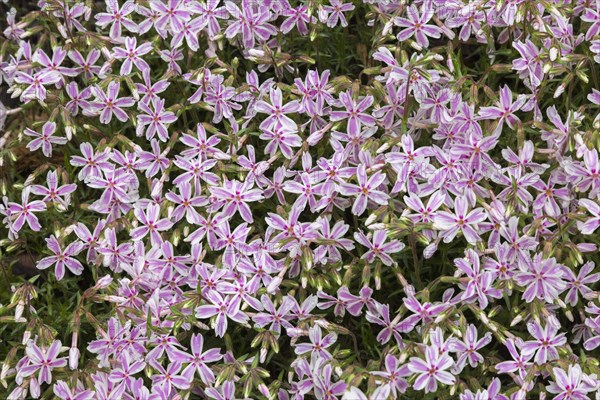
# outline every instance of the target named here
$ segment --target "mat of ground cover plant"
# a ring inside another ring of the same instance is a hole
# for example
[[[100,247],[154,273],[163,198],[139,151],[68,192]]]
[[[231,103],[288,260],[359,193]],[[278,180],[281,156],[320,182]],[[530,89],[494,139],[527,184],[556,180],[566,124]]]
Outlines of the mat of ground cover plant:
[[[225,0],[25,0],[0,2],[0,223],[0,397],[11,399],[340,399],[579,400],[600,398],[599,204],[600,186],[600,1],[596,0]]]

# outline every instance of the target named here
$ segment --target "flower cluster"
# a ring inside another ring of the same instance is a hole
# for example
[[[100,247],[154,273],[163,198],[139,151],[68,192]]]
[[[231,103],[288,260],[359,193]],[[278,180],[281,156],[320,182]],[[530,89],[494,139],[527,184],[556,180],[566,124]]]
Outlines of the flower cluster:
[[[0,256],[5,279],[0,297],[1,345],[0,393],[3,398],[116,399],[381,399],[413,398],[523,400],[530,398],[591,399],[599,392],[600,309],[597,232],[600,227],[600,74],[600,1],[340,0],[109,0],[105,2],[38,0],[36,11],[10,9],[0,53],[0,83],[11,98],[0,104],[0,227]]]

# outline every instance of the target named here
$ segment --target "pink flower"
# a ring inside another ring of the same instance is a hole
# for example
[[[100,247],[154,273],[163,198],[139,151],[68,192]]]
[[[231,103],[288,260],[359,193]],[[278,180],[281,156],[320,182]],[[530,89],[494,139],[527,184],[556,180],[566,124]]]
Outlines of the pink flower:
[[[78,74],[84,73],[83,74],[86,79],[90,79],[101,72],[101,67],[95,65],[101,54],[100,50],[96,49],[92,49],[87,54],[85,58],[80,52],[79,50],[74,50],[69,52],[68,56],[73,62],[79,66],[72,69]]]
[[[532,321],[527,326],[528,331],[536,340],[525,342],[522,348],[524,352],[535,353],[534,361],[539,365],[559,358],[557,348],[565,345],[567,341],[564,333],[559,334],[557,335],[559,328],[549,321],[547,321],[544,328],[536,321]]]
[[[195,311],[196,318],[205,319],[213,317],[216,317],[214,326],[215,332],[218,337],[223,337],[227,329],[227,322],[229,318],[236,322],[243,324],[247,323],[249,318],[244,312],[240,311],[240,305],[241,301],[240,297],[231,297],[227,296],[223,297],[216,291],[210,290],[206,296],[211,304],[203,305],[198,306]]]
[[[411,332],[419,322],[427,323],[431,323],[435,317],[445,311],[449,307],[444,303],[419,302],[415,296],[414,287],[410,286],[406,290],[407,297],[403,299],[404,304],[408,310],[414,314],[406,317],[401,323],[402,332]]]
[[[265,153],[274,156],[279,148],[285,158],[290,159],[292,158],[294,154],[292,148],[295,147],[300,147],[302,144],[302,140],[300,136],[296,134],[296,130],[290,130],[283,126],[276,126],[271,129],[264,128],[259,138],[270,142],[265,147]]]
[[[212,399],[219,400],[236,400],[235,393],[235,386],[233,381],[226,381],[221,385],[217,387],[211,387],[206,389],[206,395]]]
[[[206,102],[214,107],[214,113],[212,121],[215,123],[221,122],[223,118],[231,120],[233,117],[233,110],[239,110],[243,108],[233,100],[236,98],[236,92],[235,88],[226,86],[219,81],[215,81],[212,87],[208,88],[205,98]]]
[[[270,98],[271,104],[261,100],[255,103],[256,112],[264,113],[269,115],[260,125],[260,129],[272,129],[275,127],[279,127],[288,131],[297,131],[297,124],[289,117],[285,114],[297,113],[300,109],[300,105],[298,101],[293,101],[283,104],[283,96],[280,88],[277,87],[270,90]]]
[[[579,205],[584,207],[586,211],[590,213],[593,217],[583,221],[577,221],[577,227],[581,233],[586,235],[591,234],[595,231],[600,227],[600,206],[594,201],[584,198],[579,200]]]
[[[574,273],[576,272],[569,268],[564,269],[567,281],[567,285],[568,291],[565,297],[565,301],[573,306],[576,306],[578,302],[578,294],[580,294],[584,297],[593,291],[588,285],[592,285],[600,280],[600,273],[589,274],[594,270],[595,265],[593,261],[589,261],[582,266],[577,275]]]
[[[487,271],[482,271],[479,256],[473,249],[468,249],[464,258],[454,260],[457,270],[456,276],[462,273],[466,274],[466,285],[461,282],[461,287],[464,291],[460,300],[468,301],[474,298],[478,298],[480,309],[485,309],[489,303],[488,297],[497,298],[502,298],[502,291],[492,287],[494,280],[493,272]]]
[[[163,110],[165,101],[166,100],[156,97],[151,100],[149,104],[140,101],[138,104],[139,109],[145,113],[137,115],[138,124],[136,130],[137,136],[141,136],[145,133],[146,140],[151,140],[157,133],[159,139],[163,142],[167,141],[169,137],[168,128],[170,124],[178,120],[176,116],[173,112]],[[152,108],[148,107],[151,103]]]
[[[64,82],[62,76],[68,76],[72,77],[77,76],[77,72],[70,68],[61,67],[61,65],[67,55],[67,51],[63,50],[61,47],[54,47],[52,57],[51,59],[42,49],[38,49],[33,56],[32,60],[42,66],[41,72],[51,71],[55,71],[61,75],[60,83],[56,83],[61,86]]]
[[[374,309],[375,305],[375,301],[370,297],[373,293],[373,289],[365,285],[360,291],[358,296],[351,294],[349,290],[346,286],[342,286],[338,291],[338,298],[343,302],[345,307],[350,314],[354,316],[360,316],[364,305],[369,309]]]
[[[447,354],[439,352],[436,346],[428,346],[425,351],[425,360],[415,357],[411,357],[407,368],[413,373],[418,374],[413,386],[415,390],[421,390],[425,389],[425,393],[436,392],[438,387],[438,382],[448,385],[453,385],[456,379],[450,372],[446,371],[454,364],[454,360]]]
[[[536,87],[540,85],[544,75],[543,66],[540,55],[540,50],[529,38],[525,42],[517,41],[513,42],[513,47],[520,53],[521,57],[513,60],[512,63],[512,68],[519,72],[519,77],[522,79],[527,79],[526,82],[531,84],[531,86]]]
[[[56,130],[56,123],[48,121],[43,125],[41,134],[28,128],[25,129],[24,133],[29,136],[36,137],[28,143],[27,148],[31,151],[35,151],[41,147],[43,154],[47,157],[52,157],[52,145],[57,144],[62,145],[67,143],[67,139],[62,137],[57,137],[53,136]]]
[[[404,393],[408,388],[408,384],[404,378],[412,373],[411,372],[407,364],[402,365],[399,359],[388,353],[385,358],[385,371],[376,371],[371,374],[384,378],[387,382],[386,384],[382,384],[377,388],[373,394],[373,399],[380,399],[392,397],[393,398],[397,398],[399,393]]]
[[[205,28],[206,24],[206,20],[202,17],[198,17],[191,20],[184,22],[182,28],[175,33],[172,38],[171,43],[171,48],[177,48],[182,46],[184,38],[190,50],[195,52],[198,51],[200,44],[198,40],[198,37],[201,31]]]
[[[266,295],[262,295],[260,303],[265,309],[252,318],[257,326],[263,328],[269,324],[268,330],[275,332],[278,336],[281,332],[281,327],[288,329],[293,327],[289,321],[292,317],[291,312],[295,305],[294,301],[287,297],[284,298],[278,308],[276,308],[270,298]]]
[[[535,353],[523,350],[523,343],[521,339],[514,340],[510,338],[506,340],[506,347],[514,361],[506,361],[496,364],[495,368],[501,373],[511,373],[517,371],[521,381],[525,378],[529,370],[533,363],[529,362]]]
[[[317,373],[315,373],[316,379],[314,390],[315,396],[320,399],[327,400],[337,400],[337,396],[341,395],[346,390],[347,384],[342,380],[336,382],[332,381],[333,368],[331,364],[327,364],[322,367],[322,370]]]
[[[410,193],[409,196],[404,196],[404,201],[408,207],[417,213],[408,214],[407,216],[416,223],[422,222],[423,223],[431,223],[437,217],[437,210],[444,203],[445,195],[440,191],[435,191],[430,197],[426,207],[420,197],[414,193]]]
[[[59,281],[63,278],[65,271],[65,265],[74,275],[81,275],[84,269],[82,265],[74,256],[78,255],[84,247],[82,242],[76,241],[70,244],[63,250],[55,236],[53,235],[46,239],[48,248],[55,254],[53,256],[45,257],[37,263],[36,267],[41,270],[45,269],[55,264],[55,273],[56,277]]]
[[[117,0],[105,0],[108,13],[99,13],[96,15],[97,25],[103,28],[111,24],[110,33],[110,37],[113,39],[119,39],[121,36],[122,26],[131,32],[135,33],[137,30],[137,26],[134,22],[127,18],[125,18],[135,10],[136,4],[130,0],[126,1],[120,8]]]
[[[200,19],[205,27],[209,37],[212,39],[220,32],[221,28],[218,19],[227,19],[229,16],[225,6],[219,6],[220,0],[208,0],[201,3],[197,2],[192,2],[189,6],[190,10],[200,15],[198,18]]]
[[[208,200],[203,196],[193,196],[191,184],[188,182],[183,182],[178,185],[179,190],[179,194],[174,192],[170,191],[165,195],[165,198],[177,205],[172,214],[175,223],[180,220],[185,216],[188,223],[193,224],[197,223],[201,219],[196,207],[202,207],[208,205]]]
[[[489,331],[480,339],[478,341],[477,328],[471,324],[467,328],[464,337],[462,341],[457,340],[453,342],[452,348],[454,352],[458,353],[458,358],[456,364],[457,370],[462,370],[466,364],[468,362],[471,367],[475,368],[476,366],[484,361],[484,357],[479,353],[477,351],[489,344],[492,340],[492,335]]]
[[[555,258],[551,258],[543,259],[543,253],[537,253],[532,260],[530,257],[526,262],[519,262],[519,271],[515,276],[515,281],[521,286],[526,287],[523,297],[528,303],[532,302],[535,297],[548,303],[553,303],[560,293],[566,289],[566,284],[564,278],[563,266],[556,263]]]
[[[121,363],[120,367],[113,368],[109,376],[109,381],[116,383],[125,383],[127,387],[131,388],[134,380],[133,375],[134,375],[140,372],[145,369],[146,363],[142,360],[133,360],[131,356],[128,352],[124,352],[120,358]]]
[[[373,233],[373,241],[371,242],[361,231],[355,232],[354,237],[356,241],[369,249],[369,251],[362,255],[361,259],[365,259],[368,263],[372,263],[377,258],[381,260],[385,266],[391,266],[394,262],[394,261],[389,254],[393,254],[401,251],[406,246],[398,240],[394,240],[385,244],[387,236],[387,230],[378,230]]]
[[[110,148],[105,148],[101,153],[95,153],[94,149],[90,143],[85,142],[80,144],[80,150],[83,156],[72,156],[70,163],[74,166],[83,167],[78,174],[78,180],[84,180],[89,177],[94,178],[98,178],[102,177],[102,171],[113,166],[110,162]]]
[[[513,114],[520,110],[527,100],[525,95],[519,95],[514,103],[512,100],[513,94],[509,87],[506,84],[500,91],[500,100],[496,106],[488,107],[481,107],[479,113],[480,119],[489,119],[497,121],[496,131],[500,131],[505,121],[511,129],[514,129],[517,123],[520,123],[520,119]]]
[[[179,349],[175,349],[170,357],[173,361],[177,361],[183,364],[188,364],[182,372],[182,375],[189,376],[193,376],[195,370],[197,372],[203,382],[207,385],[212,384],[215,380],[215,375],[206,363],[213,363],[222,359],[223,356],[220,352],[220,348],[215,348],[209,349],[203,352],[204,340],[203,336],[200,334],[193,334],[190,342],[191,348],[191,352],[189,353]]]
[[[317,356],[327,360],[333,359],[330,352],[326,350],[336,342],[337,338],[337,333],[331,333],[322,338],[321,326],[315,325],[309,329],[309,334],[310,343],[301,343],[296,345],[295,349],[295,353],[299,355],[305,354],[310,352],[312,356]]]
[[[152,49],[151,43],[144,43],[137,47],[137,39],[134,37],[127,37],[125,40],[125,48],[117,47],[113,48],[113,56],[117,59],[124,59],[120,69],[120,74],[123,76],[129,75],[132,69],[132,65],[134,65],[141,71],[148,70],[149,68],[148,64],[141,57],[149,53]]]
[[[217,197],[218,200],[226,203],[223,209],[223,217],[231,217],[238,211],[242,217],[246,222],[251,223],[253,222],[253,218],[252,213],[247,203],[261,200],[263,197],[260,189],[252,189],[250,184],[247,182],[244,183],[234,180],[224,182],[223,187],[214,187],[210,188],[212,195]]]
[[[389,305],[375,303],[373,310],[368,310],[366,314],[366,320],[384,327],[377,336],[377,341],[382,344],[386,344],[391,339],[392,335],[396,341],[396,344],[400,347],[404,346],[401,336],[402,326],[399,322],[399,318],[390,319],[390,314]]]
[[[42,228],[37,218],[34,213],[46,210],[46,204],[42,201],[37,200],[33,201],[29,201],[30,187],[25,187],[22,192],[22,203],[20,204],[12,202],[8,203],[7,211],[8,216],[12,221],[10,226],[12,231],[16,233],[20,231],[24,224],[26,222],[33,231],[38,231]]]
[[[350,196],[357,196],[352,207],[352,213],[359,216],[363,214],[367,207],[368,200],[370,200],[380,205],[386,205],[388,201],[389,197],[386,193],[378,189],[385,180],[386,179],[386,175],[380,172],[376,172],[368,179],[365,166],[362,164],[358,166],[356,173],[357,181],[357,185],[346,183],[340,184],[340,191],[343,195]]]
[[[208,135],[203,125],[199,123],[197,126],[197,130],[196,137],[188,134],[183,134],[180,141],[189,148],[181,152],[181,155],[187,157],[198,157],[203,161],[208,158],[225,159],[229,159],[228,155],[224,153],[216,147],[221,141],[216,135]]]
[[[584,13],[581,17],[581,20],[591,24],[591,25],[587,30],[585,38],[589,41],[595,36],[600,33],[600,3],[596,0],[594,5],[591,1],[588,3],[584,3],[591,6],[586,8]]]
[[[87,100],[91,95],[91,87],[86,87],[80,92],[76,82],[70,82],[66,87],[66,91],[68,95],[71,99],[65,106],[73,116],[77,115],[80,107],[83,109],[89,109],[91,106]]]
[[[97,98],[91,104],[92,108],[96,113],[100,113],[100,122],[104,124],[110,123],[113,113],[119,121],[124,122],[128,121],[129,117],[122,109],[124,107],[129,107],[135,105],[135,100],[131,97],[118,98],[120,87],[120,82],[114,81],[110,82],[106,93],[97,86],[92,89],[93,93]]]
[[[366,96],[358,103],[352,98],[352,93],[347,91],[340,93],[339,98],[341,104],[345,107],[346,111],[334,111],[330,112],[330,117],[332,121],[337,121],[347,119],[348,129],[348,134],[353,135],[357,135],[360,133],[362,125],[370,126],[374,126],[376,121],[373,116],[365,112],[374,102],[374,98],[371,96]]]
[[[168,149],[161,151],[159,141],[155,139],[152,139],[150,144],[152,151],[139,151],[139,169],[146,171],[145,175],[149,178],[155,176],[158,172],[162,172],[170,165],[170,161],[167,155]]]
[[[38,372],[38,377],[39,383],[46,383],[50,384],[52,381],[52,369],[64,367],[67,365],[67,358],[58,358],[58,354],[60,353],[62,344],[59,340],[56,340],[47,348],[40,349],[36,344],[31,341],[28,344],[26,348],[26,365],[21,368],[17,373],[22,377],[28,377]]]
[[[99,246],[97,250],[103,257],[103,264],[115,270],[122,263],[130,263],[133,258],[131,254],[134,248],[133,245],[127,242],[119,244],[118,245],[115,228],[109,228],[104,231],[104,239]]]
[[[156,204],[150,204],[145,210],[141,208],[136,208],[134,212],[135,216],[143,225],[134,229],[129,233],[134,240],[139,240],[145,237],[149,232],[153,245],[162,244],[162,239],[159,232],[167,230],[171,228],[173,224],[168,218],[160,218],[160,206]]]
[[[190,388],[192,377],[186,375],[181,372],[182,365],[181,362],[175,361],[169,364],[166,369],[159,363],[153,360],[151,362],[152,366],[157,373],[151,376],[153,384],[164,390],[166,393],[170,393],[173,388],[176,388],[182,390],[186,390]]]
[[[550,383],[550,385],[545,387],[547,391],[556,395],[552,400],[580,400],[589,399],[587,393],[595,392],[597,389],[592,382],[597,383],[597,380],[592,378],[588,375],[584,374],[580,365],[574,364],[570,364],[566,373],[564,369],[557,367],[553,368],[554,381]]]
[[[68,205],[67,201],[62,197],[73,193],[77,188],[77,184],[66,184],[59,187],[58,184],[58,178],[57,171],[49,171],[47,175],[47,182],[48,186],[36,185],[31,185],[31,192],[37,195],[44,196],[42,201],[47,202],[57,202],[65,207]]]
[[[144,83],[135,83],[136,91],[137,89],[138,94],[143,95],[139,102],[147,104],[152,100],[158,98],[157,94],[163,93],[170,85],[172,83],[165,79],[157,81],[153,84],[151,80],[150,73],[150,68],[146,68],[141,70]]]
[[[354,10],[355,6],[351,3],[344,3],[340,0],[329,0],[330,6],[323,6],[323,18],[319,18],[324,22],[326,22],[326,25],[331,28],[335,27],[339,20],[341,27],[347,27],[348,23],[344,14],[344,12],[348,12]]]
[[[83,389],[81,385],[70,389],[66,382],[59,380],[54,384],[53,390],[54,394],[62,400],[93,400],[94,398],[95,392],[91,390],[87,390]]]
[[[32,100],[36,100],[45,101],[47,92],[44,86],[58,83],[62,78],[58,72],[51,70],[44,70],[31,75],[22,71],[16,72],[14,80],[16,83],[28,85],[21,94],[20,99],[23,102],[28,102]]]
[[[414,35],[418,44],[426,49],[430,45],[427,36],[434,38],[441,38],[441,30],[436,26],[427,24],[434,14],[433,10],[425,6],[421,8],[422,16],[415,5],[411,5],[406,9],[408,18],[396,17],[394,19],[394,24],[401,27],[406,28],[398,33],[397,38],[401,42],[405,41]]]
[[[308,11],[308,7],[304,5],[300,5],[294,8],[290,7],[284,9],[282,14],[287,17],[282,23],[280,27],[281,32],[285,34],[289,33],[296,25],[298,32],[302,35],[308,34],[308,28],[307,24],[310,23],[311,19]]]
[[[150,2],[150,9],[155,12],[158,18],[155,20],[154,24],[157,31],[164,37],[164,32],[168,31],[174,35],[183,30],[185,22],[190,18],[191,13],[187,6],[187,2],[183,0],[170,0],[167,2],[162,2],[154,1]]]
[[[242,0],[242,11],[233,1],[226,1],[225,6],[232,18],[231,22],[225,31],[225,36],[230,39],[241,33],[244,47],[248,49],[254,48],[257,40],[260,42],[265,42],[272,36],[277,35],[277,29],[268,22],[271,17],[271,13],[268,7],[261,5],[255,8],[249,0]]]
[[[469,212],[467,199],[463,197],[457,197],[455,200],[455,210],[454,214],[446,211],[439,211],[434,220],[434,228],[439,229],[441,236],[446,244],[452,241],[458,232],[462,232],[466,240],[471,244],[475,244],[481,239],[477,232],[479,223],[484,221],[487,217],[485,211],[481,208],[477,208]]]
[[[337,221],[332,229],[330,226],[330,221],[326,218],[323,217],[320,222],[320,232],[319,237],[323,242],[323,244],[317,247],[314,252],[315,263],[321,262],[323,264],[330,262],[342,261],[342,256],[339,249],[342,249],[348,251],[355,249],[352,240],[343,238],[349,229],[349,225],[344,224],[343,221]]]

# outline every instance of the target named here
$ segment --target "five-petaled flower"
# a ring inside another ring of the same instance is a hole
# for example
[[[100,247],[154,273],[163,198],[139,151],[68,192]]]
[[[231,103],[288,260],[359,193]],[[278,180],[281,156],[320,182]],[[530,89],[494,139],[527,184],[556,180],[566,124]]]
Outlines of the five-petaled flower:
[[[134,37],[127,37],[125,40],[125,48],[117,47],[113,48],[113,55],[116,59],[120,59],[124,60],[120,69],[120,74],[123,76],[130,74],[132,69],[132,65],[135,65],[140,71],[149,70],[149,66],[145,60],[141,57],[147,54],[152,50],[152,45],[149,43],[144,43],[138,46],[137,45],[137,39]]]
[[[311,343],[299,343],[295,348],[295,352],[300,355],[308,353],[328,360],[332,358],[331,353],[327,349],[337,341],[337,334],[332,332],[323,337],[321,327],[316,325],[309,329],[308,334]]]
[[[530,353],[535,353],[534,362],[540,365],[559,358],[558,349],[565,345],[567,341],[565,333],[557,334],[560,328],[554,325],[551,321],[546,321],[545,327],[543,327],[536,321],[532,321],[527,326],[528,331],[535,340],[525,342],[522,347],[522,351]]]
[[[52,157],[52,145],[57,144],[62,145],[67,143],[67,139],[62,137],[58,137],[54,136],[56,129],[56,123],[49,121],[43,125],[41,134],[28,128],[25,129],[24,133],[29,136],[36,138],[29,142],[27,146],[30,151],[35,151],[41,147],[43,154],[47,157]]]
[[[64,367],[67,365],[67,358],[58,358],[62,345],[60,341],[56,340],[47,348],[41,348],[32,341],[28,342],[26,349],[26,363],[18,372],[21,377],[27,377],[31,376],[37,372],[38,379],[39,383],[46,383],[50,384],[52,381],[52,369]]]
[[[468,200],[463,197],[456,197],[454,205],[455,213],[444,211],[438,211],[437,215],[434,219],[434,227],[441,231],[441,236],[446,243],[452,241],[458,232],[462,232],[465,238],[469,243],[474,244],[481,239],[478,233],[478,224],[484,221],[488,217],[482,208],[478,208],[468,211]]]
[[[417,357],[411,357],[407,368],[413,373],[418,375],[414,383],[415,390],[425,390],[425,393],[436,392],[438,387],[438,382],[447,385],[453,385],[457,379],[447,370],[454,364],[454,360],[446,353],[440,353],[437,347],[432,345],[427,347],[425,351],[425,360]]]
[[[42,259],[36,265],[38,269],[46,269],[55,264],[55,271],[56,279],[60,281],[64,277],[65,269],[65,265],[74,275],[81,275],[84,269],[83,266],[75,257],[83,250],[84,246],[80,240],[69,244],[63,251],[60,244],[55,236],[53,235],[46,239],[47,246],[54,254],[53,256],[49,256]]]
[[[382,205],[387,204],[389,198],[388,194],[381,190],[379,188],[386,178],[386,175],[380,172],[376,172],[370,177],[367,176],[365,165],[360,165],[356,171],[357,184],[343,183],[339,185],[340,192],[347,196],[357,196],[352,207],[352,213],[358,216],[362,215],[366,209],[369,201],[370,200],[377,204]]]
[[[114,82],[109,83],[106,94],[98,85],[93,87],[92,91],[96,98],[91,104],[91,110],[84,110],[84,114],[91,115],[95,113],[100,115],[99,119],[101,123],[106,124],[110,123],[113,113],[120,122],[126,122],[129,118],[128,116],[122,108],[126,107],[130,107],[135,104],[135,100],[131,97],[126,97],[118,98],[120,87],[120,82],[112,81]]]
[[[406,28],[398,33],[397,37],[399,41],[405,41],[414,35],[418,44],[426,49],[430,45],[427,36],[434,38],[441,38],[441,30],[436,26],[427,24],[434,14],[434,10],[427,6],[423,6],[420,13],[415,5],[410,5],[407,9],[407,18],[399,17],[394,17],[394,24],[401,27]]]
[[[8,216],[11,221],[11,230],[16,233],[20,231],[24,224],[26,222],[33,231],[40,231],[41,226],[37,217],[34,213],[46,210],[46,204],[42,201],[38,200],[30,201],[29,196],[31,189],[30,187],[26,187],[22,192],[22,200],[21,204],[12,202],[8,203],[7,212]]]
[[[362,255],[361,259],[365,259],[368,263],[372,263],[377,258],[381,260],[384,265],[391,266],[394,262],[390,255],[401,251],[406,246],[398,240],[393,240],[387,243],[386,242],[388,231],[386,230],[378,230],[373,233],[372,241],[365,235],[361,231],[355,232],[354,237],[356,241],[369,249],[366,253]]]

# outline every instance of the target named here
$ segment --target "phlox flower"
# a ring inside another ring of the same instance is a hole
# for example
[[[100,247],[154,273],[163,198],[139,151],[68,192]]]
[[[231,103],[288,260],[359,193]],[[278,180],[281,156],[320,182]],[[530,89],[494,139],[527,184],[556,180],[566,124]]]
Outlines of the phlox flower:
[[[41,348],[36,344],[31,341],[27,343],[26,352],[26,364],[18,370],[18,374],[22,377],[28,377],[37,373],[39,383],[46,383],[50,384],[52,381],[52,369],[64,367],[68,364],[66,358],[59,358],[58,355],[61,351],[62,344],[59,340],[55,340],[48,348]]]
[[[447,385],[453,385],[457,379],[447,370],[454,364],[454,360],[447,354],[439,352],[435,346],[428,346],[425,351],[425,360],[417,357],[411,357],[408,367],[411,373],[418,374],[413,386],[415,390],[425,390],[425,393],[436,392],[438,388],[438,382]]]
[[[522,349],[524,352],[535,353],[534,362],[540,365],[559,358],[558,349],[565,345],[567,341],[564,333],[558,334],[559,328],[547,320],[545,327],[542,327],[537,321],[533,321],[528,324],[527,328],[530,334],[535,340],[524,342]]]
[[[30,151],[35,151],[41,147],[43,154],[47,157],[52,157],[52,145],[57,144],[62,145],[67,143],[67,138],[53,136],[56,130],[56,123],[49,121],[43,125],[41,134],[28,128],[25,129],[24,134],[36,138],[29,142],[27,146]]]
[[[55,254],[52,256],[46,257],[42,259],[37,263],[36,267],[41,270],[46,269],[55,264],[55,271],[56,279],[60,281],[64,277],[65,269],[65,265],[74,275],[81,275],[84,269],[83,266],[74,256],[78,255],[83,249],[83,243],[79,241],[76,241],[70,244],[63,250],[55,236],[53,235],[46,239],[48,248]]]
[[[365,235],[361,231],[355,232],[354,237],[356,241],[369,249],[368,252],[362,255],[361,259],[365,259],[368,263],[372,263],[377,258],[382,261],[384,265],[390,266],[395,262],[390,255],[401,251],[406,246],[398,240],[393,240],[387,243],[386,242],[388,232],[385,230],[378,230],[373,233],[372,241]]]
[[[534,257],[529,259],[525,262],[519,262],[519,271],[515,276],[516,283],[526,288],[523,297],[528,303],[533,301],[536,298],[551,303],[566,289],[566,283],[564,280],[565,275],[563,271],[563,267],[559,264],[557,264],[555,258],[551,258],[543,259],[542,253],[538,253]]]

